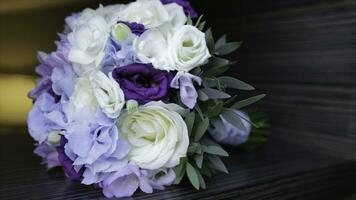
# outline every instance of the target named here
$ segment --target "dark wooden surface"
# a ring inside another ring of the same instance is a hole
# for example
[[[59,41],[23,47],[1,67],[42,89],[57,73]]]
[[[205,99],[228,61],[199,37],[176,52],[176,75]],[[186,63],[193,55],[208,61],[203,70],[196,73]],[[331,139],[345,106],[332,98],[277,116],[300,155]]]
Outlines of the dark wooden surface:
[[[270,143],[259,150],[254,152],[239,152],[236,148],[230,149],[231,157],[226,162],[230,173],[218,175],[208,181],[206,190],[197,192],[185,181],[182,185],[169,187],[164,191],[158,191],[153,194],[138,193],[132,199],[227,199],[253,200],[268,199],[272,200],[279,199],[328,199],[332,200],[349,198],[355,190],[356,175],[355,171],[356,163],[323,155],[307,150],[301,146],[292,144],[272,137]],[[45,167],[41,165],[38,157],[32,154],[33,148],[33,142],[26,134],[26,129],[7,130],[0,137],[0,199],[47,199],[104,199],[99,189],[68,181],[61,171],[46,172]]]

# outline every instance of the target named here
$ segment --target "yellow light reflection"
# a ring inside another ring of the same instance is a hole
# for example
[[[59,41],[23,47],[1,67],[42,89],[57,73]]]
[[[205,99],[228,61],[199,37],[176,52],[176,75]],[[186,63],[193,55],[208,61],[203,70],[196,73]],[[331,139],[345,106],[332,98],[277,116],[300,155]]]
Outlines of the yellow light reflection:
[[[15,125],[26,125],[27,114],[32,105],[32,101],[27,97],[27,93],[34,88],[35,84],[34,80],[36,79],[32,76],[18,75],[8,74],[0,74],[0,95],[1,93],[0,102],[0,125],[4,125],[8,126]]]

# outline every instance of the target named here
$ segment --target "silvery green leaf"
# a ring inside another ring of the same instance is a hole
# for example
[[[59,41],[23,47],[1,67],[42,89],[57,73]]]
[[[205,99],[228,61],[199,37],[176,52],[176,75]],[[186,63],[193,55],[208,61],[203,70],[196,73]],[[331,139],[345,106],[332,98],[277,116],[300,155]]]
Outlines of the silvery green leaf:
[[[219,48],[215,49],[216,53],[216,54],[221,55],[225,55],[229,54],[233,52],[239,48],[241,46],[242,42],[231,42],[220,46]]]
[[[187,23],[186,21],[187,25],[193,25],[193,22],[190,16],[190,14],[187,19]]]
[[[226,76],[223,76],[218,78],[219,81],[227,86],[227,87],[242,90],[253,90],[256,89],[252,86],[242,81],[235,78]]]
[[[228,171],[224,164],[218,156],[210,155],[206,157],[209,161],[210,167],[219,171],[223,172],[228,173]]]
[[[200,172],[204,175],[208,177],[211,177],[212,175],[211,171],[208,165],[206,164],[204,164],[200,170]]]
[[[200,15],[195,25],[197,28],[199,26],[203,17],[203,15]]]
[[[206,23],[204,20],[203,22],[199,24],[198,28],[200,31],[204,31],[203,30],[205,27]]]
[[[194,141],[196,141],[196,142],[200,140],[203,135],[204,135],[207,130],[209,126],[209,118],[205,118],[197,124],[195,129],[194,130]]]
[[[210,117],[215,117],[219,115],[223,109],[224,108],[224,104],[223,102],[219,102],[213,106],[210,106],[204,114],[205,116]]]
[[[199,171],[199,170],[196,169],[199,180],[200,186],[202,189],[206,189],[206,185],[204,179]]]
[[[174,170],[176,174],[176,178],[175,182],[178,184],[180,183],[184,176],[186,172],[186,166],[187,158],[182,158],[180,159],[180,163],[176,168],[175,166]]]
[[[212,154],[214,155],[225,156],[229,156],[229,155],[222,147],[218,146],[206,146],[208,147],[204,149],[206,153]]]
[[[242,120],[239,115],[238,115],[234,112],[230,110],[229,110],[222,112],[222,115],[224,118],[226,120],[231,124],[240,129],[243,130],[245,129],[245,127],[242,121],[240,120]]]
[[[227,71],[231,66],[232,65],[236,63],[237,62],[230,62],[229,60],[222,58],[215,57],[211,58],[209,62],[205,67],[205,68],[203,71],[203,76],[208,77],[212,77],[217,76]]]
[[[195,189],[199,190],[200,186],[199,178],[197,172],[193,166],[189,163],[187,163],[186,168],[187,175],[191,183],[194,187]]]
[[[215,49],[217,49],[226,44],[226,34],[224,34],[224,35],[220,37],[217,41],[215,45]]]
[[[209,98],[203,91],[199,90],[198,91],[198,99],[201,101],[207,101]]]
[[[210,52],[214,52],[215,48],[215,44],[212,33],[211,28],[209,28],[205,33],[206,40],[209,51]]]
[[[198,168],[202,168],[203,160],[203,154],[195,154],[194,157],[195,162],[198,167]]]
[[[199,91],[201,91],[207,95],[209,99],[224,99],[232,97],[228,94],[222,91],[216,89],[208,88],[204,88]]]
[[[254,96],[244,100],[237,102],[230,107],[233,109],[239,109],[254,103],[258,101],[266,96],[265,94],[261,94],[261,95]]]
[[[186,123],[189,135],[191,135],[195,119],[195,112],[190,112],[190,113],[186,115],[185,119],[185,123]]]

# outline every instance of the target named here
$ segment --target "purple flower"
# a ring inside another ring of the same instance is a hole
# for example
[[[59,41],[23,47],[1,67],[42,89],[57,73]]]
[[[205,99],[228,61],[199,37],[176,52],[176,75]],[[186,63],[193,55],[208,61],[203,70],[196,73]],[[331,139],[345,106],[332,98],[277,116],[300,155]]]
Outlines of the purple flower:
[[[223,144],[234,145],[238,145],[246,142],[249,136],[251,128],[251,124],[247,121],[243,119],[242,118],[242,117],[249,120],[249,117],[244,113],[238,110],[233,111],[238,115],[242,116],[241,120],[244,126],[244,129],[240,129],[230,123],[220,115],[220,120],[214,120],[213,124],[214,124],[215,128],[208,131],[210,132],[212,137],[218,142]]]
[[[102,67],[102,71],[107,74],[112,71],[115,67],[118,67],[127,65],[135,63],[136,57],[135,58],[135,53],[132,46],[132,40],[128,41],[120,42],[116,41],[112,38],[110,38],[107,43],[105,50],[105,55],[103,61]]]
[[[173,79],[170,86],[173,88],[180,89],[180,96],[182,103],[191,109],[194,108],[195,105],[197,101],[198,94],[194,86],[193,81],[197,82],[200,86],[201,82],[201,78],[188,73],[182,72],[178,72],[174,78]]]
[[[153,189],[149,182],[149,181],[146,177],[148,173],[144,170],[139,170],[138,166],[131,165],[127,165],[126,167],[118,171],[113,173],[102,181],[99,186],[103,188],[103,193],[107,198],[116,197],[118,198],[123,197],[128,197],[132,196],[135,191],[139,188],[146,193],[152,193]]]
[[[34,151],[35,154],[43,158],[43,163],[47,164],[47,168],[49,169],[54,167],[61,166],[61,164],[58,159],[58,154],[56,150],[56,147],[48,144],[46,143],[41,143],[43,144],[39,144]]]
[[[122,23],[126,25],[130,28],[132,33],[138,36],[139,36],[146,31],[145,26],[142,24],[141,24],[134,22],[128,22],[120,21],[117,23]]]
[[[61,96],[63,95],[68,98],[69,97],[74,86],[74,79],[76,76],[68,59],[68,54],[70,47],[70,45],[65,35],[60,35],[60,41],[56,42],[57,46],[57,51],[48,54],[41,52],[38,53],[38,59],[40,63],[35,69],[37,73],[41,76],[41,78],[35,88],[35,89],[29,92],[28,96],[33,99],[37,99],[42,93],[47,92],[53,92],[57,95]]]
[[[61,165],[62,165],[65,172],[65,173],[70,180],[75,181],[79,181],[83,178],[82,177],[84,171],[84,168],[81,168],[78,172],[74,169],[73,162],[65,153],[64,148],[65,144],[68,142],[66,138],[63,136],[61,136],[60,144],[57,148],[57,151],[58,159]]]
[[[126,100],[132,99],[138,101],[141,105],[151,101],[157,101],[162,100],[164,101],[168,99],[169,87],[172,79],[172,75],[168,72],[159,70],[153,68],[151,64],[140,64],[136,63],[122,67],[118,67],[114,69],[112,74],[113,78],[117,81],[124,92]]]
[[[38,97],[29,113],[28,118],[28,127],[30,135],[38,142],[41,144],[46,140],[48,135],[50,131],[63,129],[62,127],[56,123],[56,120],[60,120],[62,116],[60,115],[61,111],[61,107],[60,103],[56,99],[56,97],[51,94],[47,92],[42,94]]]
[[[175,3],[183,7],[184,12],[188,15],[190,15],[191,18],[194,19],[198,17],[198,13],[196,11],[187,0],[161,0],[162,3],[165,4]]]

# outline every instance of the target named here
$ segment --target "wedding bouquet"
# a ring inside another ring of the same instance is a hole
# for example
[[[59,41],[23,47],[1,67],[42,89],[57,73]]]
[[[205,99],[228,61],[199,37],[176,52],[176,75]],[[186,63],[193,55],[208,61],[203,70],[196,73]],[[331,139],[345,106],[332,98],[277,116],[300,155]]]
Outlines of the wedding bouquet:
[[[57,43],[57,50],[49,54],[39,52],[38,57],[40,64],[35,70],[41,77],[34,90],[29,93],[34,102],[33,109],[29,112],[28,121],[29,133],[36,142],[35,153],[42,157],[48,168],[62,166],[67,177],[86,185],[95,185],[101,188],[105,197],[118,197],[131,196],[138,189],[151,194],[155,188],[161,190],[166,186],[179,183],[186,175],[196,189],[205,188],[204,178],[219,171],[228,172],[220,158],[229,154],[217,143],[224,143],[236,145],[246,142],[251,128],[249,116],[238,110],[261,99],[264,95],[260,95],[237,101],[237,95],[231,96],[226,92],[227,88],[242,90],[253,90],[253,87],[233,77],[222,76],[234,63],[222,57],[237,49],[241,43],[237,42],[226,42],[226,35],[215,42],[210,29],[206,28],[203,20],[186,0],[138,0],[126,5],[101,6],[96,9],[85,9],[66,18],[65,29]]]

